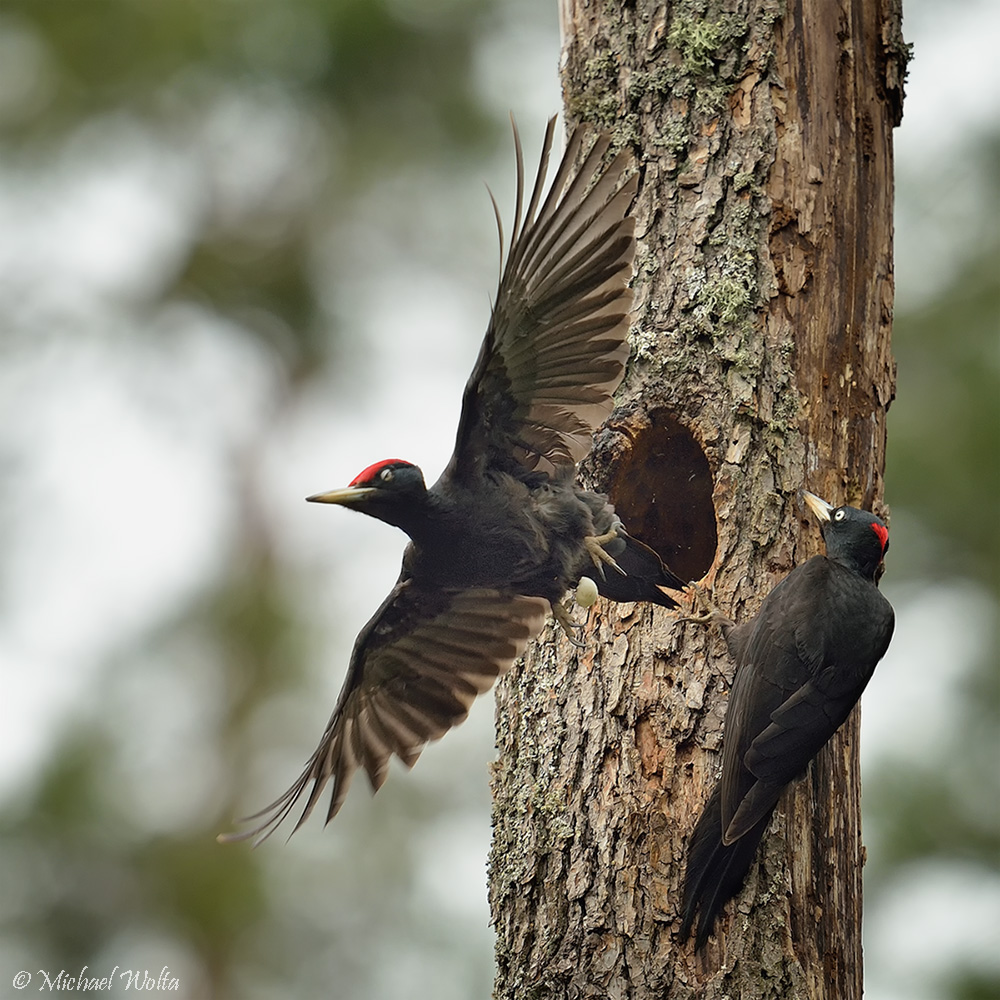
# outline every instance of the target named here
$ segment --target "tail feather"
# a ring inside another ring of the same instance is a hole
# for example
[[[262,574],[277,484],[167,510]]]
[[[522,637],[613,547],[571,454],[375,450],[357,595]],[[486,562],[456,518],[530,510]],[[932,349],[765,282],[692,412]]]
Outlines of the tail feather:
[[[668,608],[678,608],[678,603],[660,588],[682,589],[685,585],[663,562],[653,549],[619,529],[619,539],[625,542],[623,549],[619,552],[617,543],[611,551],[625,575],[611,570],[605,572],[604,579],[596,579],[599,593],[609,599],[622,602],[652,602]]]
[[[713,792],[691,836],[682,895],[680,939],[687,940],[697,919],[695,943],[696,951],[704,947],[724,907],[742,888],[773,809],[741,838],[729,846],[724,846],[722,840],[721,790],[718,786]]]

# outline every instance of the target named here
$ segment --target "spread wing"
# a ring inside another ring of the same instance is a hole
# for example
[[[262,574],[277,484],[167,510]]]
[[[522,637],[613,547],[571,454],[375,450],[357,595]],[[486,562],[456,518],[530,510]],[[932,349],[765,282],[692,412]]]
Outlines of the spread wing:
[[[509,251],[486,336],[465,391],[455,450],[445,476],[468,480],[491,466],[511,471],[552,473],[573,466],[590,452],[593,434],[612,411],[612,395],[624,376],[634,253],[634,220],[628,216],[639,183],[636,173],[626,179],[630,160],[621,152],[606,168],[601,165],[611,140],[600,135],[579,168],[574,168],[584,141],[583,127],[575,129],[544,203],[541,197],[555,121],[549,121],[538,171],[523,218],[524,170],[520,140],[514,128],[517,163],[517,205]]]
[[[544,599],[514,595],[494,590],[440,590],[423,588],[414,579],[402,577],[357,638],[344,687],[319,744],[299,778],[283,795],[247,821],[262,820],[253,830],[220,838],[227,841],[255,838],[257,844],[272,834],[304,795],[308,797],[293,832],[309,817],[328,782],[333,786],[326,822],[340,810],[355,771],[363,767],[375,792],[383,784],[393,754],[411,768],[427,742],[438,739],[465,719],[474,700],[508,669],[542,627],[550,606]]]

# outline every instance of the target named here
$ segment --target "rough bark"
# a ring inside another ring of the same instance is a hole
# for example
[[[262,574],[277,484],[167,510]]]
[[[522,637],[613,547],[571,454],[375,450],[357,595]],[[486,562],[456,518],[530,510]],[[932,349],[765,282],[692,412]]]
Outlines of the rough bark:
[[[904,58],[898,6],[891,1],[805,0],[785,6],[766,0],[673,3],[563,0],[563,83],[568,119],[591,121],[634,149],[642,178],[632,358],[616,409],[587,466],[590,481],[609,492],[633,533],[660,550],[680,576],[712,583],[720,608],[743,621],[782,575],[820,549],[820,536],[796,503],[802,485],[834,501],[880,507],[887,411],[895,383],[889,344],[892,302],[892,127],[900,120]],[[676,940],[684,845],[717,773],[731,664],[720,636],[658,608],[600,603],[590,612],[586,649],[578,651],[550,630],[498,687],[498,741],[490,895],[498,937],[496,998],[796,998],[854,1000],[861,997],[861,866],[857,712],[781,802],[750,876],[702,956]]]

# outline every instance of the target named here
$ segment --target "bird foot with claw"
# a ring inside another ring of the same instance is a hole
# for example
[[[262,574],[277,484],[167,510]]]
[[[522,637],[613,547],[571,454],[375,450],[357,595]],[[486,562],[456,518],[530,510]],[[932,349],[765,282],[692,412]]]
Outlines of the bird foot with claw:
[[[686,589],[691,595],[692,601],[690,612],[679,619],[703,625],[708,625],[715,621],[724,619],[724,615],[714,603],[711,595],[700,585],[696,583],[690,583]]]
[[[569,642],[578,648],[585,648],[586,644],[572,633],[578,631],[584,628],[584,624],[574,621],[568,609],[566,608],[565,603],[557,603],[552,606],[552,611],[553,617],[557,624],[561,627]]]
[[[603,579],[605,577],[604,570],[604,564],[608,565],[624,576],[627,575],[614,558],[602,547],[606,544],[618,538],[617,531],[613,530],[601,535],[585,536],[584,543],[594,564]]]

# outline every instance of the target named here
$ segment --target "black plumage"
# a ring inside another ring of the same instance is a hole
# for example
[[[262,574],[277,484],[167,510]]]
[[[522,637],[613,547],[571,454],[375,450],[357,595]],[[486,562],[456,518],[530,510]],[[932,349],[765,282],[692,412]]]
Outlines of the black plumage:
[[[425,745],[465,719],[472,701],[521,655],[551,609],[564,628],[574,628],[561,602],[586,574],[609,599],[677,605],[662,588],[683,586],[651,549],[630,537],[605,496],[575,486],[576,466],[590,452],[594,432],[612,411],[612,395],[624,375],[635,246],[631,210],[639,181],[622,153],[603,166],[610,140],[599,136],[577,169],[585,132],[575,130],[546,198],[542,197],[555,120],[547,127],[539,169],[523,215],[524,163],[516,131],[517,205],[511,242],[485,339],[465,390],[454,452],[445,472],[429,490],[418,467],[395,458],[370,465],[348,487],[307,498],[347,506],[402,528],[410,537],[397,585],[357,638],[344,687],[318,748],[291,789],[255,817],[260,825],[239,837],[268,837],[303,795],[307,797],[296,830],[311,812],[327,783],[333,784],[327,822],[339,811],[354,771],[364,768],[375,791],[383,783],[392,754],[411,767]]]
[[[697,921],[696,948],[702,948],[726,903],[740,890],[783,789],[800,774],[850,714],[890,643],[894,622],[893,608],[877,589],[877,579],[888,544],[888,529],[875,514],[845,505],[835,509],[809,492],[803,497],[820,522],[827,551],[796,568],[770,592],[754,619],[738,626],[718,616],[737,667],[725,721],[722,774],[689,841],[682,904],[681,939],[686,939]]]

